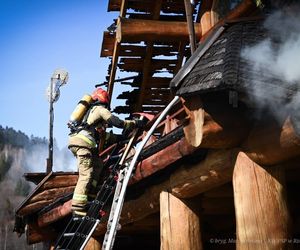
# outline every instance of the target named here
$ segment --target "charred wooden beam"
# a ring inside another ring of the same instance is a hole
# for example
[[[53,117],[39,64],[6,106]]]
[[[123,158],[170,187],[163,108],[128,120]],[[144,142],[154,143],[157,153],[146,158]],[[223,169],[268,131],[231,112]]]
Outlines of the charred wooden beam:
[[[121,46],[119,52],[119,56],[130,57],[142,57],[145,55],[146,51],[146,46],[131,45],[127,45],[121,44]],[[177,54],[177,50],[172,46],[155,46],[154,44],[153,51],[153,56],[173,56]],[[106,41],[103,41],[102,46],[101,53],[101,57],[108,57],[113,56],[113,52],[114,42],[112,45],[111,42]],[[110,39],[114,41],[115,37],[111,38],[108,39]],[[186,54],[185,50],[184,53],[182,54]],[[107,39],[108,38],[103,38],[103,39]]]
[[[152,67],[154,66],[154,65],[152,57],[153,57],[153,47],[154,43],[152,41],[147,44],[147,46],[146,53],[144,57],[144,61],[143,65],[142,74],[143,77],[140,88],[140,94],[134,108],[134,110],[139,111],[142,109],[143,100],[145,95],[144,91],[148,82],[148,80],[156,69]],[[162,0],[157,0],[151,11],[152,15],[152,18],[155,20],[159,19],[161,9],[162,5]]]
[[[160,15],[159,20],[164,21],[186,21],[186,19],[185,15]],[[152,15],[150,14],[132,13],[131,12],[128,16],[128,18],[133,19],[142,19],[147,20],[147,19],[151,20],[152,19]]]
[[[289,227],[291,223],[289,212],[287,206],[285,178],[284,174],[285,170],[280,167],[262,167],[253,162],[246,154],[241,152],[238,156],[234,169],[233,180],[235,209],[236,215],[237,241],[237,249],[287,249],[290,236]]]
[[[100,56],[103,57],[113,56],[114,47],[115,43],[115,34],[111,34],[110,32],[106,31],[104,31],[103,34],[103,38],[102,43]]]
[[[120,63],[118,64],[119,68],[123,71],[132,72],[142,72],[144,67],[143,62],[144,64],[143,60],[137,60],[135,58],[133,62],[128,62],[128,60],[123,60],[125,61],[124,63]],[[151,75],[156,72],[158,72],[164,69],[168,70],[168,72],[173,72],[175,68],[176,63],[169,63],[161,61],[153,61],[152,63],[148,65],[148,69],[150,74]],[[130,58],[125,58],[128,59]]]
[[[144,12],[148,13],[152,11],[154,2],[150,0],[141,0],[137,1],[133,0],[128,0],[128,8],[132,9],[135,11],[140,12]],[[162,7],[162,12],[165,13],[184,14],[184,6],[182,2],[180,1],[164,1]],[[120,10],[121,1],[119,0],[110,0],[109,2],[108,11],[116,11]],[[198,3],[198,0],[196,0],[195,3]]]
[[[155,88],[146,88],[145,91],[145,95],[150,98],[162,98],[166,100],[167,99],[170,97],[170,91],[169,89]],[[129,99],[137,101],[136,100],[137,98],[139,93],[139,89],[135,89],[132,91],[126,91],[120,94],[117,98],[118,99]]]
[[[112,98],[114,84],[115,76],[116,73],[119,56],[120,44],[118,40],[116,38],[115,41],[112,59],[111,67],[109,75],[108,86],[107,90],[109,97],[110,95],[110,100],[112,99],[111,96]],[[120,13],[120,17],[124,17],[126,13],[127,1],[128,0],[122,0],[121,2]]]
[[[152,41],[184,41],[188,42],[189,38],[188,28],[186,22],[169,22],[165,21],[145,20],[133,20],[121,18],[119,20],[119,24],[116,31],[116,37],[119,42],[129,42]],[[200,24],[196,24],[195,27],[196,37],[200,38],[202,33]]]

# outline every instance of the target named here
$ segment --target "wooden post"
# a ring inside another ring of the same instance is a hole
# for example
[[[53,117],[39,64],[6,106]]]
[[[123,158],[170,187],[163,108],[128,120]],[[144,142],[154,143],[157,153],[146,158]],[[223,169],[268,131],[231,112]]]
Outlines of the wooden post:
[[[161,222],[160,220],[161,228],[161,250],[177,250],[190,249],[197,250],[202,249],[199,218],[197,206],[194,202],[181,200],[177,198],[171,194],[167,192],[163,191],[160,195],[160,214]]]
[[[286,249],[288,243],[289,235],[290,218],[287,206],[286,195],[284,168],[278,167],[262,167],[253,162],[245,153],[241,152],[238,155],[234,170],[233,177],[234,199],[236,218],[237,250],[250,249]]]

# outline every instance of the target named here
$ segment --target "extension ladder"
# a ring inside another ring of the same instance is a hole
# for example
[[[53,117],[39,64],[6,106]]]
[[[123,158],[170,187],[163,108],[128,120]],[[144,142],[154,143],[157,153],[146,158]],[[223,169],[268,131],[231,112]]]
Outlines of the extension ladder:
[[[72,217],[69,222],[67,226],[56,242],[54,249],[66,249],[71,250],[84,249],[85,246],[98,225],[105,214],[104,207],[107,203],[112,194],[114,189],[119,181],[117,181],[118,177],[118,173],[124,165],[127,156],[131,148],[137,137],[138,133],[138,129],[135,129],[132,137],[126,146],[125,150],[116,164],[112,167],[109,175],[102,185],[100,190],[97,194],[96,198],[91,204],[85,217]]]

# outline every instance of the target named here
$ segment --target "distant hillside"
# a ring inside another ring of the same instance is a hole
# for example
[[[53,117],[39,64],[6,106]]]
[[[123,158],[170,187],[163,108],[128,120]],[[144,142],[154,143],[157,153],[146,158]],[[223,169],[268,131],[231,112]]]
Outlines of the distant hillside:
[[[28,247],[23,237],[18,241],[16,234],[12,233],[14,218],[14,211],[34,187],[34,185],[24,180],[23,175],[26,172],[44,172],[46,168],[46,159],[48,156],[48,140],[45,138],[41,138],[31,135],[30,137],[21,131],[17,131],[12,128],[6,127],[2,127],[0,124],[0,194],[2,198],[2,202],[0,202],[0,245],[7,247],[3,249],[32,249],[32,247]],[[58,166],[62,170],[67,167],[69,168],[74,165],[73,158],[67,149],[59,150],[54,141],[54,166]]]

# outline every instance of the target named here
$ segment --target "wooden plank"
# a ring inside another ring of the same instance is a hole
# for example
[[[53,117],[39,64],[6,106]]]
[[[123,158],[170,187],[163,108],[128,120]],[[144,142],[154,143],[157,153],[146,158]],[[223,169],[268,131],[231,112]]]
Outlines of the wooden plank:
[[[104,57],[113,56],[114,47],[115,43],[115,34],[111,34],[110,32],[106,31],[103,32],[103,37],[101,49],[100,57]]]
[[[198,250],[203,249],[202,246],[200,229],[199,208],[199,204],[196,203],[196,201],[188,200],[183,200],[179,199],[168,192],[163,191],[160,195],[160,222],[161,244],[161,250],[186,249],[191,249]]]
[[[108,11],[119,11],[121,7],[122,0],[109,0],[108,5]]]
[[[117,68],[118,60],[119,56],[120,44],[116,38],[114,48],[112,59],[111,67],[108,84],[108,88],[107,90],[111,101],[112,99],[113,90],[114,84],[115,76]],[[120,17],[124,17],[126,12],[127,2],[127,0],[122,0],[120,10]],[[117,23],[117,27],[119,24],[120,23]]]
[[[154,63],[152,59],[153,53],[153,42],[149,42],[147,45],[146,54],[144,58],[144,62],[142,72],[143,79],[140,88],[140,94],[137,100],[137,102],[133,110],[140,111],[142,110],[142,105],[145,94],[144,89],[145,91],[146,85],[147,83],[148,85],[148,79],[152,76],[153,72],[151,71],[155,71]],[[151,9],[152,17],[155,21],[159,18],[161,9],[162,1],[163,0],[157,0],[152,10]]]
[[[186,47],[186,42],[180,42],[178,50],[177,60],[176,67],[174,71],[174,76],[176,75],[182,66],[183,60],[186,55],[185,51]]]
[[[165,15],[161,14],[159,18],[159,20],[164,21],[186,21],[186,19],[184,15]],[[152,19],[152,15],[147,13],[130,13],[128,16],[128,18],[135,19],[142,19],[147,20]]]
[[[287,206],[285,178],[284,173],[284,168],[278,167],[262,167],[253,162],[246,154],[241,152],[238,155],[234,169],[233,180],[235,212],[236,212],[237,250],[248,249],[288,249],[288,244],[287,240],[291,237],[289,230],[291,224],[289,212]]]
[[[125,45],[121,44],[121,47],[119,52],[119,56],[130,57],[142,57],[145,55],[146,51],[146,46],[130,45]],[[168,46],[166,45],[164,46],[154,46],[153,51],[153,56],[173,56],[177,54],[177,50],[172,45]],[[113,55],[114,39],[112,44],[107,42],[102,44],[101,57],[109,57]]]

